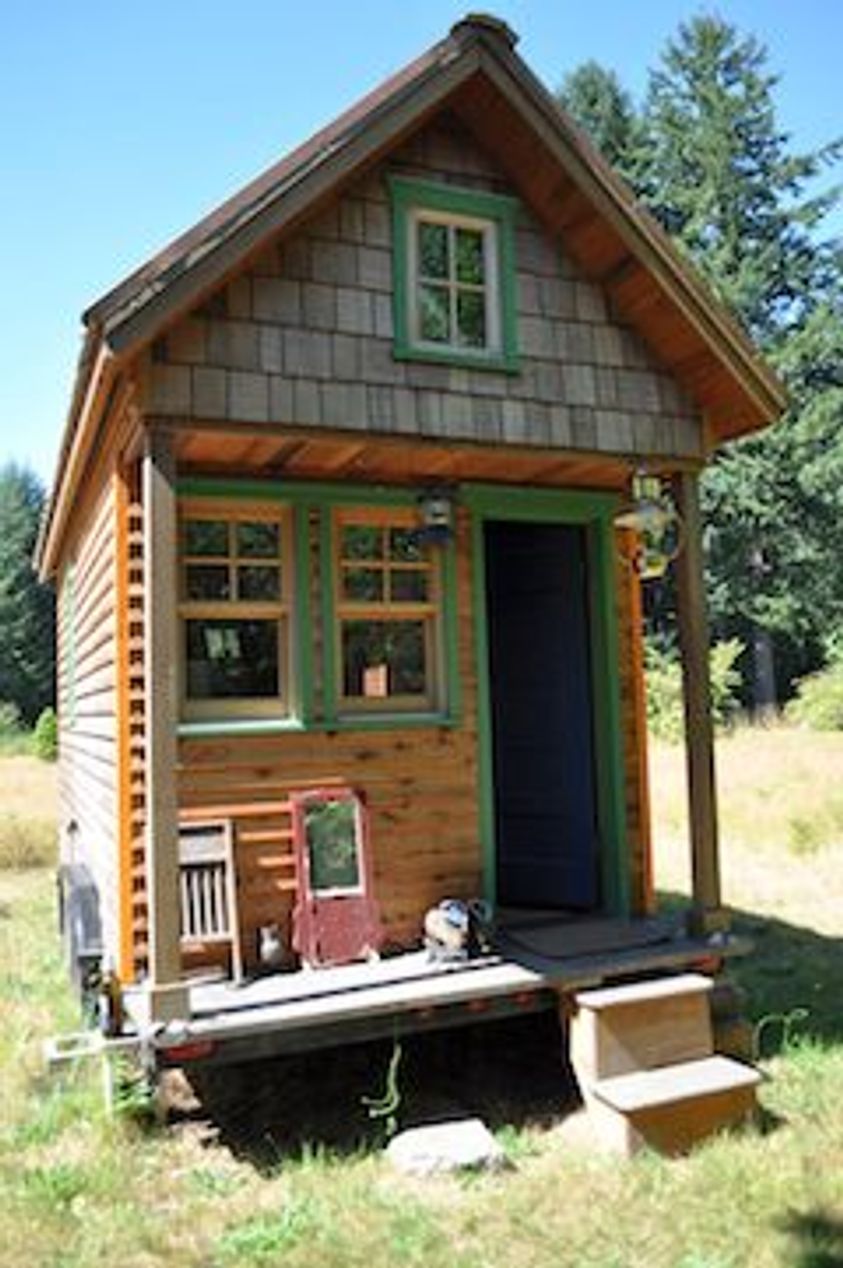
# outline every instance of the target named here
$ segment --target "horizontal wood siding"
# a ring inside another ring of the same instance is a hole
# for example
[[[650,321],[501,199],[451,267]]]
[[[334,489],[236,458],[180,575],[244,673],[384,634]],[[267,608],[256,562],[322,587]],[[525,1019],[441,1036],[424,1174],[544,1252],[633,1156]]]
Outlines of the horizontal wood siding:
[[[289,811],[283,803],[292,791],[317,786],[347,785],[363,794],[369,809],[375,892],[389,942],[405,943],[419,937],[424,910],[445,895],[469,896],[480,892],[480,855],[477,798],[477,734],[475,730],[475,685],[470,594],[468,521],[460,521],[458,564],[459,657],[464,721],[452,728],[421,728],[298,734],[182,741],[180,748],[179,801],[182,814],[213,814],[216,807],[233,818],[243,940],[247,961],[254,961],[257,927],[270,922],[288,923],[295,885]]]
[[[467,897],[479,893],[481,869],[477,799],[475,677],[471,621],[468,519],[461,517],[458,546],[458,585],[459,658],[463,711],[463,721],[458,727],[299,733],[262,737],[224,737],[212,740],[182,740],[180,747],[179,794],[181,814],[200,818],[218,813],[233,818],[241,919],[246,963],[254,963],[258,926],[276,921],[287,928],[295,893],[290,817],[285,803],[291,790],[346,784],[364,795],[369,812],[375,891],[388,940],[399,945],[418,938],[425,909],[446,895]]]
[[[117,739],[115,713],[116,667],[115,579],[115,502],[113,482],[107,481],[90,512],[62,571],[58,609],[59,792],[62,862],[87,864],[98,888],[105,950],[116,957],[118,945],[117,803]],[[70,570],[73,581],[65,581]],[[72,596],[64,589],[69,584]]]
[[[399,361],[393,357],[392,229],[386,176],[395,173],[510,194],[517,192],[453,116],[428,127],[297,234],[266,249],[252,266],[155,344],[146,367],[144,409],[151,415],[258,424],[278,424],[599,453],[700,457],[704,446],[696,412],[671,375],[656,365],[642,338],[610,315],[605,296],[560,250],[526,207],[520,212],[516,234],[517,322],[522,365],[518,373]]]

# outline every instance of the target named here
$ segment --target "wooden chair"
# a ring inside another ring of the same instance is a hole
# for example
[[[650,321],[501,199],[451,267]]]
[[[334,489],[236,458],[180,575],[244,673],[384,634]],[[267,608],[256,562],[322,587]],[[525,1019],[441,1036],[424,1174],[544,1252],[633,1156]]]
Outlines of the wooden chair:
[[[179,828],[179,887],[182,947],[186,949],[202,945],[229,944],[232,980],[242,981],[243,968],[233,852],[233,835],[231,821],[217,821],[182,823]]]

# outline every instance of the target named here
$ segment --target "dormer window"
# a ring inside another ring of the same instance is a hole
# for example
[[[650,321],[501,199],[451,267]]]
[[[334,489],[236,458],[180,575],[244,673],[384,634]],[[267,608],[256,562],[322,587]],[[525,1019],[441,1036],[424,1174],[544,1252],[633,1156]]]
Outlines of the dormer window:
[[[411,359],[455,362],[499,370],[517,370],[515,327],[513,233],[516,200],[507,197],[395,177],[391,181],[394,215],[396,357]]]

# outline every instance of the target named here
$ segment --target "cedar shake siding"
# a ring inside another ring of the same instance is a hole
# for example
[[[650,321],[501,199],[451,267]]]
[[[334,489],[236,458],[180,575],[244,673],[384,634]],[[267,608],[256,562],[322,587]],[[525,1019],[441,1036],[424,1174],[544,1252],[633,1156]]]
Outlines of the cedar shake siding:
[[[265,249],[253,265],[153,344],[147,358],[145,408],[149,416],[343,430],[487,444],[507,444],[596,453],[702,459],[702,432],[697,412],[670,375],[661,371],[639,335],[612,320],[600,289],[584,279],[522,203],[515,236],[519,372],[400,361],[393,356],[393,284],[392,223],[387,175],[397,174],[509,195],[517,193],[454,118],[427,127],[297,234]]]

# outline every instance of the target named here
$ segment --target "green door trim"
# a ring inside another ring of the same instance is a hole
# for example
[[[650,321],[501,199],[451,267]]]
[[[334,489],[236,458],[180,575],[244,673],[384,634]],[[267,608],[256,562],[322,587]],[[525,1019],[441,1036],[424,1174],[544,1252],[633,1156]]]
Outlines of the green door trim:
[[[461,499],[472,513],[473,618],[477,681],[478,745],[478,793],[485,897],[494,904],[497,896],[491,694],[489,675],[484,526],[487,519],[577,525],[586,528],[588,591],[601,892],[604,911],[612,915],[627,916],[631,907],[621,729],[621,707],[615,574],[615,550],[612,517],[619,503],[615,494],[562,490],[505,489],[500,486],[466,485],[461,490]]]

